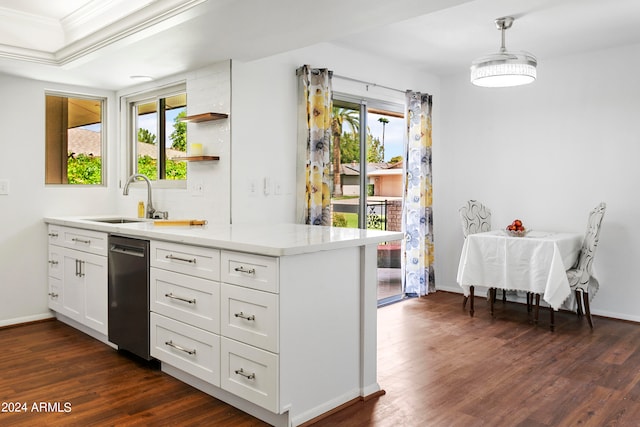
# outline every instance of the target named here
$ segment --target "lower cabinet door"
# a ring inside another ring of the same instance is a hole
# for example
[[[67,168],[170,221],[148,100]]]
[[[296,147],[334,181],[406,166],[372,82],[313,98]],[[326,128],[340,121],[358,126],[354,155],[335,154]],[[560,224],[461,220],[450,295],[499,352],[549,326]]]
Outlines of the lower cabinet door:
[[[274,413],[279,413],[279,386],[278,355],[221,336],[221,388],[241,397]]]
[[[220,336],[152,312],[150,316],[151,334],[151,355],[158,359],[195,376],[216,386],[220,387]]]

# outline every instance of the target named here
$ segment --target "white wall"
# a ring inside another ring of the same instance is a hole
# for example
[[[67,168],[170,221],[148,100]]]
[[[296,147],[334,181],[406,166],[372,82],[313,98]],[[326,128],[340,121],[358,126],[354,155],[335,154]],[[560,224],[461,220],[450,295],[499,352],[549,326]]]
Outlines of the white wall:
[[[640,169],[637,164],[640,152],[640,84],[636,75],[640,60],[640,46],[631,46],[591,54],[541,61],[538,81],[531,85],[516,88],[490,89],[473,87],[469,82],[467,73],[452,76],[442,80],[441,121],[441,138],[434,149],[434,193],[436,256],[436,279],[439,288],[460,291],[455,280],[463,238],[457,210],[467,199],[478,199],[491,208],[493,228],[502,228],[516,218],[522,219],[528,228],[542,230],[585,231],[588,212],[601,201],[608,203],[594,267],[602,288],[593,301],[592,313],[640,321],[640,289],[635,280],[635,260],[640,259],[640,233],[635,217],[640,208],[636,185],[640,179]]]
[[[295,69],[305,64],[320,68],[328,68],[334,72],[333,91],[404,104],[404,93],[386,89],[379,86],[385,86],[402,90],[411,89],[434,94],[434,139],[438,134],[438,119],[439,81],[436,77],[372,56],[326,44],[314,46],[251,62],[232,61],[232,119],[233,133],[232,154],[233,158],[232,175],[232,219],[233,223],[252,222],[276,223],[295,221],[295,200],[297,117],[297,84]],[[338,77],[340,76],[376,83],[378,87],[356,83]],[[269,194],[265,195],[263,190],[265,177],[269,183]],[[257,189],[252,194],[251,188]]]
[[[98,214],[110,209],[116,199],[106,186],[44,186],[45,149],[45,90],[57,90],[72,93],[107,97],[107,115],[109,120],[114,119],[117,110],[113,93],[100,90],[57,85],[4,75],[0,75],[3,101],[0,105],[0,121],[2,132],[0,139],[0,179],[9,180],[10,195],[0,195],[0,296],[0,326],[48,317],[47,300],[47,249],[46,226],[42,220],[44,216]],[[109,157],[106,162],[108,180],[111,186],[115,179],[116,161]],[[106,129],[107,135],[115,133],[115,121]]]

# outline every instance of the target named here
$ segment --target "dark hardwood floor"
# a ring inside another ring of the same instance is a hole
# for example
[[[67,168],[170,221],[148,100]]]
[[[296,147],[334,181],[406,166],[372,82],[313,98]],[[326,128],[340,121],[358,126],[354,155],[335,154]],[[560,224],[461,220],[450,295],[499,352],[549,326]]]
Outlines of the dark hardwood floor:
[[[490,318],[485,298],[476,298],[476,315],[472,318],[461,309],[462,295],[438,292],[425,298],[415,299],[381,308],[378,312],[379,382],[387,393],[376,399],[357,403],[316,423],[317,427],[332,426],[640,426],[640,324],[594,317],[595,330],[591,331],[585,319],[566,312],[556,313],[556,332],[550,332],[546,309],[540,313],[540,325],[533,325],[524,305],[497,302],[495,318]],[[0,426],[82,426],[161,425],[262,426],[266,424],[162,373],[156,368],[124,355],[57,321],[0,329],[0,395],[4,412],[0,412]],[[12,404],[27,402],[27,412],[16,412]],[[35,412],[33,404],[48,411]]]

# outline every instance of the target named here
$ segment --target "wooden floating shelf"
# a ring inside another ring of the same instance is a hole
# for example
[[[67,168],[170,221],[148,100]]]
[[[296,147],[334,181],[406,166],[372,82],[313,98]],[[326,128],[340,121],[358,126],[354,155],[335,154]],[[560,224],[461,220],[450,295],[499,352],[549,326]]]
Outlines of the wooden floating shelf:
[[[180,121],[185,122],[191,122],[196,123],[210,121],[215,120],[219,120],[228,118],[228,114],[208,112],[209,113],[205,113],[188,116],[180,119]]]
[[[216,161],[220,159],[220,157],[218,156],[186,156],[184,157],[175,157],[171,160],[178,161]]]

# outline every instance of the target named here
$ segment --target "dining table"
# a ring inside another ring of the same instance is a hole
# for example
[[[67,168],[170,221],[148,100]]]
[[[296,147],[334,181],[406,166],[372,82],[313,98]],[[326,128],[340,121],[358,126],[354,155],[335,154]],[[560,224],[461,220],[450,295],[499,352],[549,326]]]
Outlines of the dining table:
[[[490,299],[492,304],[495,290],[526,292],[528,304],[530,295],[542,296],[552,310],[558,310],[571,295],[571,291],[566,272],[577,262],[584,236],[580,233],[531,230],[521,236],[514,236],[506,230],[492,230],[485,232],[471,234],[466,237],[462,249],[457,276],[457,282],[462,288],[465,296],[473,295],[473,290],[475,286],[487,287],[494,292]],[[471,298],[471,315],[473,315],[473,298]]]

